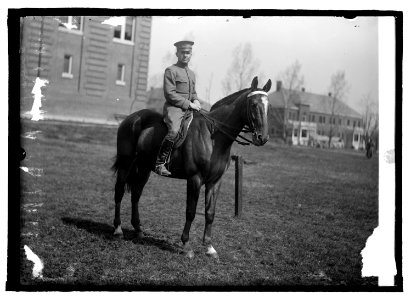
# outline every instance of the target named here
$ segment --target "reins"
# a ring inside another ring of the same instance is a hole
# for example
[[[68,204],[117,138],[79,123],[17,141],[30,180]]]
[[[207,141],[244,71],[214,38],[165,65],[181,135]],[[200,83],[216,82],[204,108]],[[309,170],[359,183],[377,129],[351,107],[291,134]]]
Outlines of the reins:
[[[250,102],[247,105],[247,116],[249,124],[244,126],[247,128],[237,128],[226,124],[208,115],[209,112],[203,109],[198,112],[214,127],[233,141],[234,141],[241,145],[249,145],[253,143],[252,141],[242,135],[234,136],[227,131],[224,127],[228,129],[242,132],[246,133],[250,132],[254,133],[255,129],[252,123],[251,113],[249,108]],[[256,94],[260,94],[267,95],[264,91],[255,91],[250,93],[246,96],[248,98]],[[246,142],[239,141],[238,138],[245,140]]]
[[[248,132],[252,132],[251,130],[247,128],[243,129],[236,128],[219,121],[212,117],[208,115],[208,111],[201,109],[199,112],[210,124],[233,141],[234,141],[241,145],[251,145],[249,144],[253,142],[252,141],[241,135],[239,135],[236,137],[231,134],[225,129],[222,127],[226,127],[228,129],[237,131],[239,130],[246,133]],[[236,138],[240,138],[248,142],[244,142],[240,141]]]

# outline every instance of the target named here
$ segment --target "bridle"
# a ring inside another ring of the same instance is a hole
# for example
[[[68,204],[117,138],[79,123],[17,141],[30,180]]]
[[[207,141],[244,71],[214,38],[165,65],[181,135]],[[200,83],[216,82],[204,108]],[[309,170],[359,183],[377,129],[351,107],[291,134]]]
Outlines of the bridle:
[[[251,108],[250,110],[251,101],[248,101],[247,106],[247,115],[250,132],[254,135],[258,134],[256,132],[256,131],[255,127],[253,123],[253,119],[251,115]],[[249,98],[255,95],[260,94],[265,96],[268,97],[268,95],[265,91],[257,90],[259,91],[254,91],[249,93],[246,98]]]
[[[232,140],[236,142],[241,145],[246,145],[255,144],[251,140],[241,135],[235,136],[229,132],[229,130],[234,131],[238,131],[246,133],[250,133],[253,135],[257,135],[256,130],[253,121],[250,106],[252,101],[248,101],[247,106],[246,112],[248,121],[248,124],[243,128],[237,128],[226,124],[210,116],[208,111],[201,109],[199,112],[212,126]],[[254,91],[249,93],[246,97],[247,99],[257,94],[261,94],[268,97],[267,93],[263,91]],[[239,141],[238,138],[245,140],[246,142]]]

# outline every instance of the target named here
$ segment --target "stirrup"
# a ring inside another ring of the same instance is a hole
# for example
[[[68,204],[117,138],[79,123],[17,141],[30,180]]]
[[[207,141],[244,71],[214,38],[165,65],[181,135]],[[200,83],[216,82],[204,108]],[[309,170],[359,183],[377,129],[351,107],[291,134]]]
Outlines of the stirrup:
[[[154,172],[161,176],[169,176],[171,175],[171,171],[170,173],[165,166],[165,164],[160,164],[155,166]]]

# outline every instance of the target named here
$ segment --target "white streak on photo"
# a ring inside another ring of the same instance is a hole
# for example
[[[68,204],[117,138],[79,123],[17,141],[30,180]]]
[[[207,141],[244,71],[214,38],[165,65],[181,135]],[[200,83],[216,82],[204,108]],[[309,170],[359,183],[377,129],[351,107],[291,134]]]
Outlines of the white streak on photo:
[[[32,236],[37,237],[38,235],[38,233],[35,233],[30,232],[26,233],[23,233],[22,236],[25,237],[31,237]]]
[[[42,191],[40,190],[37,190],[33,191],[22,191],[22,193],[31,195],[34,194],[42,194]],[[20,167],[23,168],[28,169],[25,167]]]
[[[30,112],[31,116],[32,116],[31,121],[36,121],[40,120],[44,118],[43,113],[44,115],[44,111],[41,110],[42,104],[42,98],[43,96],[41,91],[41,87],[46,86],[44,85],[48,84],[48,80],[37,77],[33,88],[32,91],[33,96],[34,94],[34,99],[32,108]]]
[[[379,30],[379,50],[380,54],[379,65],[379,74],[381,74],[379,81],[379,88],[380,98],[386,100],[380,103],[379,111],[385,112],[379,115],[379,123],[386,125],[380,127],[379,138],[381,142],[379,146],[379,205],[379,213],[378,226],[373,233],[368,239],[365,247],[362,251],[363,261],[362,276],[378,276],[378,286],[394,286],[394,277],[397,273],[395,261],[394,245],[395,221],[395,165],[385,158],[382,154],[391,151],[395,146],[395,128],[394,124],[395,109],[394,105],[395,101],[395,42],[394,37],[395,29],[394,18],[379,18],[378,22]]]
[[[20,169],[29,174],[35,177],[40,177],[42,175],[43,171],[43,169],[37,168],[30,168],[22,166],[21,165]]]
[[[102,22],[102,24],[107,25],[116,26],[123,25],[124,23],[124,18],[126,17],[110,17],[110,18]]]
[[[24,248],[27,259],[33,262],[34,264],[32,272],[33,277],[36,278],[43,278],[42,272],[44,267],[44,265],[40,258],[26,245],[25,244]]]
[[[26,204],[25,204],[22,206],[26,208],[31,207],[39,207],[43,206],[43,203],[28,203]]]
[[[24,138],[33,139],[33,140],[37,138],[37,134],[41,133],[41,131],[37,130],[38,131],[33,131],[27,132],[21,136]]]

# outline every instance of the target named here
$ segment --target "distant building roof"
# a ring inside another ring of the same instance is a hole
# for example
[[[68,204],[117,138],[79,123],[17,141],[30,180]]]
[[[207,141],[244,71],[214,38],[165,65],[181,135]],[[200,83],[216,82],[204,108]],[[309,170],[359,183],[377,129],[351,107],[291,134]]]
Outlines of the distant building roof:
[[[296,91],[292,90],[289,104],[289,108],[293,108],[297,109],[297,106],[301,104],[304,105],[309,105],[311,113],[312,112],[327,114],[331,114],[331,105],[330,96],[326,95],[321,95],[307,92],[303,91]],[[285,107],[285,102],[288,97],[290,93],[289,90],[281,88],[281,89],[276,91],[269,94],[269,98],[270,104],[274,107]],[[347,116],[358,118],[362,117],[360,114],[346,104],[338,100],[337,100],[335,104],[334,114],[338,115]]]

